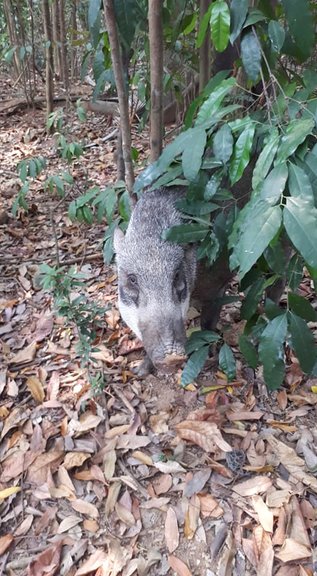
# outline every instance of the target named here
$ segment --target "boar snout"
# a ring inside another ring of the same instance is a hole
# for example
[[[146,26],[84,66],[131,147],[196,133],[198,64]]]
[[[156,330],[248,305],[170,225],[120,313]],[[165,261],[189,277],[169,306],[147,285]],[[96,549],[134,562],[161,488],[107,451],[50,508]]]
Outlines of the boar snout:
[[[164,317],[163,312],[158,319],[153,317],[147,321],[140,321],[139,324],[143,343],[146,351],[154,366],[161,371],[166,372],[172,372],[182,365],[186,357],[185,348],[186,336],[183,318],[176,319]]]

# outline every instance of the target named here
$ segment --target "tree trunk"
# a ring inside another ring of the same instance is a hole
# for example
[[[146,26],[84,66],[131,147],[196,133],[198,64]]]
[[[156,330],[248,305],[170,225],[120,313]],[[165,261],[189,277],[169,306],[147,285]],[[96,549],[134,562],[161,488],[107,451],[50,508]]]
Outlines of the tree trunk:
[[[5,17],[8,29],[10,42],[11,46],[19,46],[15,21],[14,12],[14,7],[11,0],[4,0],[3,4]],[[13,57],[15,76],[17,78],[20,76],[22,67],[21,68],[21,63],[16,50],[15,51]]]
[[[77,38],[77,0],[73,0],[71,7],[71,78],[75,78],[77,70],[76,69],[76,50],[75,41]]]
[[[59,0],[59,22],[60,28],[61,50],[61,66],[62,78],[64,85],[65,90],[68,91],[69,85],[69,72],[68,68],[67,47],[67,38],[65,22],[65,4],[64,0]]]
[[[46,96],[47,118],[52,113],[53,109],[53,60],[52,37],[51,19],[49,5],[49,0],[42,0],[43,12],[43,20],[45,37],[45,41],[46,47],[45,46],[46,66]]]
[[[59,17],[59,0],[54,0],[52,3],[52,19],[53,41],[54,68],[56,77],[60,80],[61,74],[61,55],[60,46],[61,42],[60,38]]]
[[[123,67],[122,62],[114,8],[114,4],[113,0],[104,0],[104,7],[106,27],[108,31],[111,54],[112,65],[117,89],[119,103],[121,132],[122,138],[122,147],[125,170],[125,178],[128,192],[133,203],[136,201],[135,195],[133,192],[134,176],[131,152],[131,137],[129,117],[128,96],[124,80]]]
[[[151,94],[150,136],[151,160],[153,163],[160,155],[162,150],[163,132],[163,36],[162,13],[162,4],[161,0],[150,0],[148,11],[149,34],[150,54],[150,72]]]
[[[204,88],[209,80],[211,75],[211,46],[209,25],[208,25],[204,41],[200,47],[199,52],[199,93],[201,93]],[[200,23],[210,4],[210,0],[200,0],[199,4],[199,17]]]
[[[37,90],[36,71],[35,50],[35,45],[34,24],[34,7],[33,0],[29,0],[30,15],[31,17],[30,21],[31,29],[31,33],[32,55],[32,68],[33,82],[32,97],[32,101],[34,98],[35,93],[36,95]]]

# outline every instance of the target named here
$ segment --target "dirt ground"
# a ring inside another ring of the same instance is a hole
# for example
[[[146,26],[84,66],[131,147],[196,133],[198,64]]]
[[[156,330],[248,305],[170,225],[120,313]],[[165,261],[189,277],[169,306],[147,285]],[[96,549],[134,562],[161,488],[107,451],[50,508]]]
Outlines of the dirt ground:
[[[220,325],[237,358],[237,379],[229,384],[217,367],[216,356],[209,360],[201,377],[184,391],[179,385],[180,373],[170,376],[157,374],[140,381],[131,370],[142,357],[142,346],[120,320],[116,302],[116,267],[103,265],[102,246],[106,223],[88,225],[71,221],[67,213],[68,203],[94,184],[104,187],[115,179],[114,142],[102,140],[115,129],[104,118],[91,115],[81,124],[72,106],[66,113],[66,130],[69,137],[84,144],[86,153],[70,167],[75,183],[64,201],[44,187],[45,174],[57,174],[66,168],[57,153],[55,137],[45,135],[44,110],[20,110],[0,115],[0,453],[0,573],[12,576],[76,575],[113,576],[148,575],[213,576],[246,575],[311,576],[317,573],[317,381],[305,379],[295,359],[288,351],[288,366],[285,384],[279,392],[267,393],[260,370],[256,373],[244,366],[237,344],[242,327],[237,305],[228,305],[223,311]],[[104,376],[104,390],[92,389],[75,347],[78,339],[75,328],[55,313],[52,295],[40,286],[38,276],[40,263],[56,264],[56,239],[51,225],[54,218],[60,264],[73,265],[85,274],[86,296],[107,308],[96,337],[95,366]],[[41,155],[47,157],[47,170],[31,184],[28,212],[21,210],[14,219],[11,207],[21,186],[16,165],[23,159]],[[138,165],[146,162],[148,151],[147,133],[133,128],[134,145],[139,152]],[[1,105],[13,96],[11,81],[4,78]],[[314,299],[309,279],[303,279],[300,293]],[[198,315],[191,308],[191,318]]]

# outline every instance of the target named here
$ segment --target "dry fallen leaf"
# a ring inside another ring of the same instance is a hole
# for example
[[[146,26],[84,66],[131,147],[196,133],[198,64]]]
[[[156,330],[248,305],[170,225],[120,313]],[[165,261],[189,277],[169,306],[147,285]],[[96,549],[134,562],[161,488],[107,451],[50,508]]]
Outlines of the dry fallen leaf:
[[[168,562],[171,568],[176,572],[177,576],[192,576],[192,574],[185,563],[174,555],[169,555],[168,558]]]
[[[31,376],[27,379],[26,384],[30,391],[32,396],[36,402],[40,404],[44,401],[45,395],[41,381],[35,376]]]
[[[162,474],[153,479],[153,485],[155,492],[158,496],[161,494],[166,494],[164,493],[168,492],[171,487],[173,482],[173,477],[169,474]]]
[[[52,576],[57,575],[60,567],[60,559],[62,547],[62,541],[59,541],[50,547],[46,549],[34,560],[32,560],[28,567],[27,574],[29,576],[41,576],[39,575]]]
[[[13,356],[9,362],[11,364],[21,364],[29,362],[31,362],[35,357],[37,345],[36,341],[30,344],[25,348],[21,350],[16,354]]]
[[[81,522],[82,522],[82,518],[75,516],[71,515],[64,518],[60,524],[57,532],[58,534],[62,534],[63,532],[67,532],[73,528],[75,526]]]
[[[76,571],[75,576],[84,576],[91,573],[97,569],[102,566],[107,567],[105,566],[110,566],[108,555],[105,551],[101,550],[96,550],[84,563],[80,568]]]
[[[307,558],[310,558],[312,554],[312,550],[301,544],[295,540],[291,538],[286,538],[285,542],[284,542],[280,551],[275,554],[278,559],[284,562],[296,561]]]
[[[259,550],[259,558],[257,568],[257,573],[256,571],[257,576],[271,576],[273,572],[274,552],[272,542],[270,536],[267,532],[263,531],[262,536],[261,542],[261,546]]]
[[[204,495],[197,494],[200,501],[200,509],[202,518],[210,517],[214,518],[218,518],[222,516],[224,512],[223,510],[216,500],[209,494],[202,494]]]
[[[114,475],[117,456],[116,450],[113,449],[106,452],[104,456],[103,463],[103,472],[105,477],[109,482]]]
[[[91,517],[95,519],[99,517],[99,513],[97,507],[91,503],[85,501],[81,499],[77,499],[70,502],[74,510],[81,513]]]
[[[115,506],[115,510],[120,520],[128,526],[130,527],[134,525],[136,521],[132,513],[123,505],[120,502],[116,502]]]
[[[233,491],[237,493],[241,496],[251,496],[262,493],[266,492],[272,485],[272,480],[265,476],[257,476],[247,480],[240,483],[236,484],[232,487]]]
[[[87,453],[83,452],[68,452],[65,457],[64,462],[64,466],[66,470],[69,470],[75,467],[78,467],[82,465],[91,455]]]
[[[231,452],[232,448],[223,438],[217,426],[214,422],[202,421],[187,420],[177,424],[175,427],[179,436],[183,439],[188,440],[204,449],[207,452],[217,452],[219,449],[226,452]]]
[[[0,490],[0,500],[4,499],[16,493],[21,491],[21,488],[17,486],[13,486],[2,490]]]
[[[177,518],[176,514],[173,508],[171,506],[167,511],[165,522],[165,539],[168,550],[170,554],[176,550],[179,544],[179,534]]]
[[[184,534],[187,539],[192,539],[194,536],[197,529],[200,513],[200,502],[199,498],[195,493],[190,499],[185,517]]]
[[[31,514],[26,516],[19,526],[18,526],[14,532],[14,536],[20,536],[24,535],[28,533],[32,525],[34,520],[34,516]]]
[[[317,493],[317,478],[310,474],[305,471],[306,466],[304,460],[297,455],[294,449],[288,446],[279,440],[272,436],[268,436],[267,439],[268,442],[280,459],[282,463],[288,471],[295,479],[300,481],[307,486],[308,486]]]
[[[274,520],[272,511],[268,507],[263,500],[261,496],[255,494],[252,498],[252,503],[255,510],[258,515],[260,523],[265,531],[271,533],[273,530],[273,520]]]
[[[0,537],[0,556],[3,555],[10,546],[14,539],[13,535],[11,534],[7,534],[5,535]]]

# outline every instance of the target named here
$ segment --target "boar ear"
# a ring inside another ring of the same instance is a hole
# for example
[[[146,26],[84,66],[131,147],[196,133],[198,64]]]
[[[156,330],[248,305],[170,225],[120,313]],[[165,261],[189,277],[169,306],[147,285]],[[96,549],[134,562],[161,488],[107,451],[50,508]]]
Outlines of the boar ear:
[[[115,253],[120,253],[122,250],[125,244],[125,236],[122,230],[118,227],[114,230],[113,242],[114,248]]]

